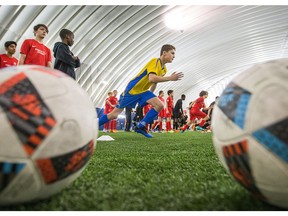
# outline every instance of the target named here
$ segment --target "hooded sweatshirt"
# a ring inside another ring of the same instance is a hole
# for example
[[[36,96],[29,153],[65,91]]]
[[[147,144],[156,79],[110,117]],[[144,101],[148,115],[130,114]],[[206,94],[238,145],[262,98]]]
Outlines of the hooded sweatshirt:
[[[55,59],[54,68],[59,70],[65,73],[71,77],[75,80],[76,80],[75,72],[75,68],[81,67],[80,66],[80,59],[74,60],[72,56],[74,56],[72,52],[70,50],[68,45],[62,42],[56,42],[53,49]]]

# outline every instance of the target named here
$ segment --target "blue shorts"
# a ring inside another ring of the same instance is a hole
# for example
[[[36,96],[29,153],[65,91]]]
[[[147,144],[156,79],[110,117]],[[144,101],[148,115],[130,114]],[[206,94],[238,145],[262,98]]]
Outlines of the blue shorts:
[[[116,106],[116,108],[122,108],[120,109],[127,107],[131,108],[135,108],[137,101],[141,107],[147,105],[146,101],[152,98],[157,97],[157,96],[152,93],[152,92],[148,90],[148,91],[138,94],[133,95],[128,93],[122,93],[119,98],[118,103]]]

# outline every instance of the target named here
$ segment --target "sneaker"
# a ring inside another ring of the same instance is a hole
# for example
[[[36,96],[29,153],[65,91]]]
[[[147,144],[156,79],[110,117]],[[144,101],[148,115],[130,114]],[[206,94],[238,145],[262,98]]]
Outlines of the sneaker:
[[[174,133],[174,130],[169,130],[171,131],[167,131],[170,133]]]
[[[138,126],[135,127],[135,132],[140,133],[146,137],[149,138],[153,138],[153,136],[151,134],[147,133],[146,128],[138,128]]]
[[[199,126],[197,126],[196,129],[198,132],[200,130],[201,131],[205,130],[201,127]]]
[[[184,133],[186,131],[181,129],[180,132],[180,133]]]

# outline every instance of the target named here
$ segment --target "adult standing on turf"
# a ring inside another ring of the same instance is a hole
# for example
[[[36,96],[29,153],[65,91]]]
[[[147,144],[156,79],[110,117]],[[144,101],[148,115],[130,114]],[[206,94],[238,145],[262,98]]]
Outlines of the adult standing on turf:
[[[144,67],[128,84],[126,88],[120,97],[119,102],[116,107],[112,112],[107,115],[102,116],[99,120],[99,126],[110,120],[116,118],[123,111],[124,107],[135,107],[137,102],[143,107],[148,103],[152,105],[152,108],[147,114],[138,124],[135,128],[135,132],[140,133],[149,138],[152,138],[153,136],[147,132],[145,128],[146,124],[152,121],[165,106],[153,92],[156,89],[157,83],[161,82],[174,81],[180,80],[183,76],[183,72],[174,72],[169,76],[164,76],[167,72],[166,63],[170,63],[174,60],[175,56],[175,47],[169,44],[167,44],[162,46],[160,53],[160,58],[154,58],[149,61]]]
[[[78,57],[79,56],[74,56],[74,54],[70,51],[69,46],[72,46],[74,43],[74,33],[71,31],[67,29],[62,29],[59,34],[60,38],[61,38],[62,42],[55,42],[53,50],[55,59],[54,68],[59,70],[76,80],[75,69],[76,68],[80,67],[80,61]]]
[[[14,55],[16,51],[17,43],[14,41],[6,41],[4,45],[5,46],[6,54],[0,54],[0,68],[3,68],[11,66],[17,66],[18,62],[18,60],[14,57],[12,56]]]
[[[43,41],[49,31],[47,26],[43,24],[39,24],[33,27],[35,39],[28,39],[24,40],[20,49],[20,54],[19,65],[27,64],[28,65],[39,65],[48,67],[52,68],[52,61],[51,50],[43,44]]]
[[[125,127],[124,131],[129,132],[130,132],[132,117],[131,119],[132,108],[130,107],[125,107]]]
[[[179,126],[180,121],[181,123],[182,118],[184,118],[184,114],[182,105],[184,100],[185,100],[186,96],[185,94],[182,94],[180,99],[178,99],[173,110],[173,117],[174,121],[173,122],[176,130],[178,130]]]

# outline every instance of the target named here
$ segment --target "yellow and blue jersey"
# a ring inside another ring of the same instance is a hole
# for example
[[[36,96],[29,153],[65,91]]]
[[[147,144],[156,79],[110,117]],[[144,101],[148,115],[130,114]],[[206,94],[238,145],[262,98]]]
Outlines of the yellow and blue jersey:
[[[132,95],[138,94],[142,93],[146,91],[151,87],[152,83],[149,82],[149,74],[152,73],[156,74],[158,76],[163,76],[167,73],[167,69],[165,65],[163,67],[159,58],[154,58],[150,60],[145,66],[128,84],[125,90],[125,93],[128,93]]]

